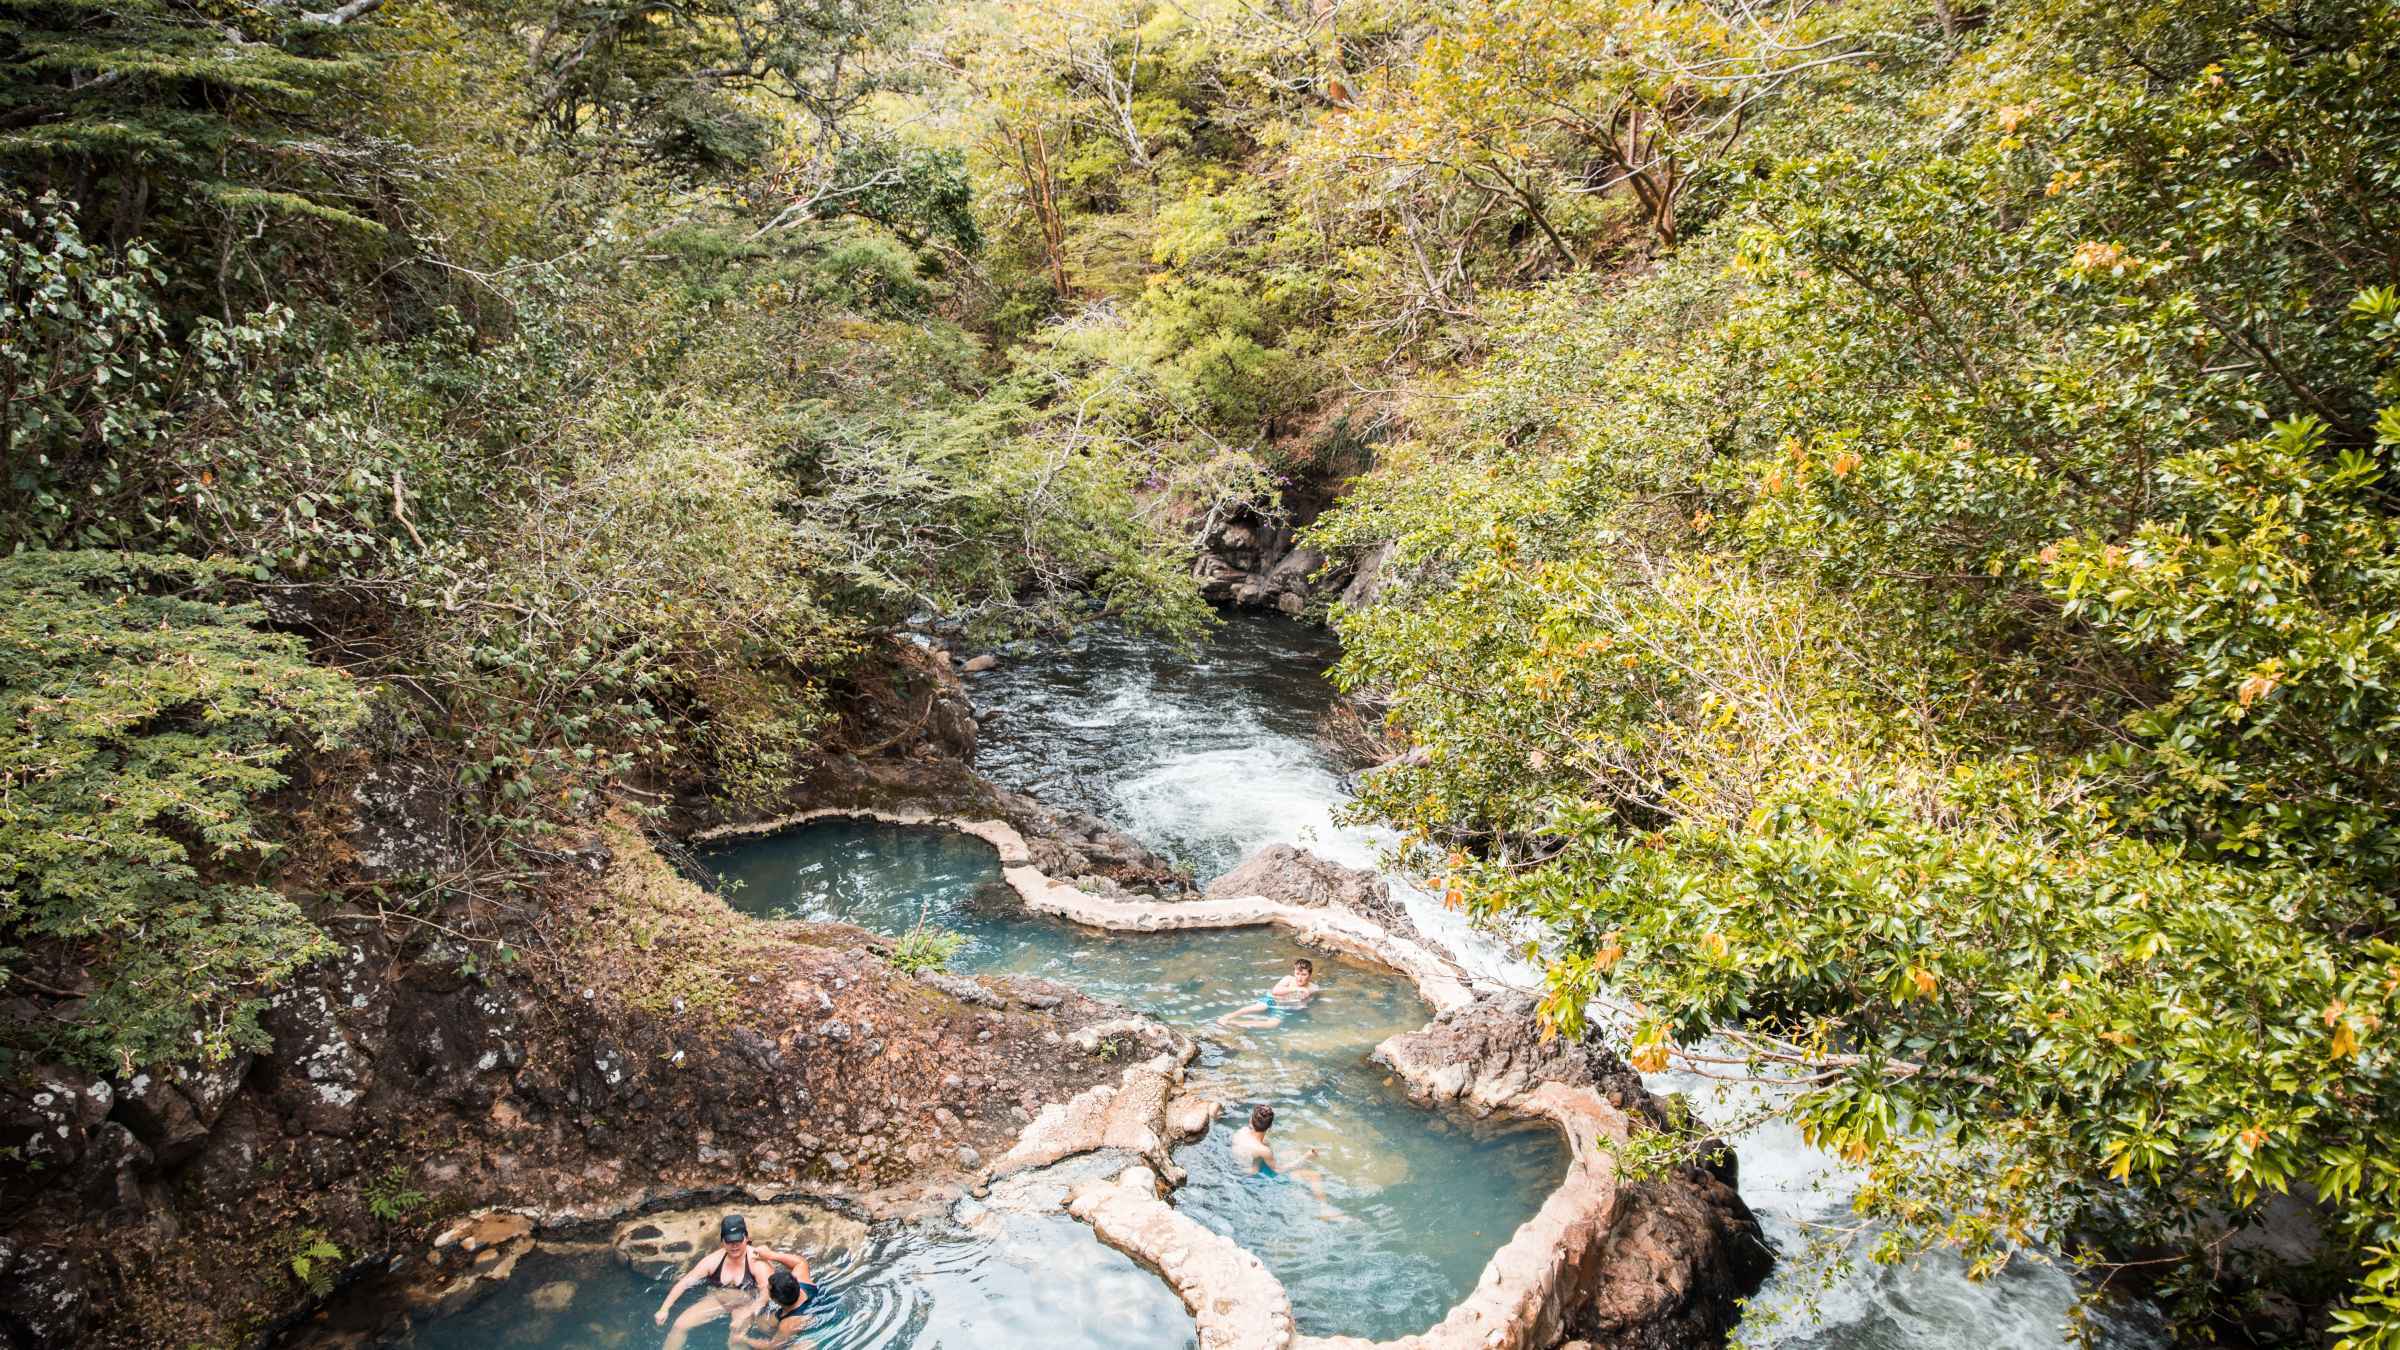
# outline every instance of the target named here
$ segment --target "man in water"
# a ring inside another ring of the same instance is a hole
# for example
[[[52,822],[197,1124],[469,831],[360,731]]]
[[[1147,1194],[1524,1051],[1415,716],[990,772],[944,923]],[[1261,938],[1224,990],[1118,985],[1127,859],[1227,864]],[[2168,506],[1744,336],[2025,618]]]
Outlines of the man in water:
[[[696,1285],[706,1284],[709,1293],[676,1319],[664,1344],[664,1350],[681,1350],[691,1330],[719,1317],[730,1317],[727,1346],[741,1346],[745,1329],[768,1304],[767,1284],[775,1264],[807,1269],[804,1258],[776,1253],[749,1243],[745,1217],[729,1213],[720,1222],[721,1249],[701,1258],[668,1292],[653,1320],[666,1326],[669,1311],[684,1292]]]
[[[1304,957],[1295,961],[1291,974],[1277,982],[1263,998],[1218,1018],[1218,1025],[1249,1029],[1271,1029],[1279,1026],[1287,1016],[1308,1006],[1319,991],[1313,976],[1313,962]]]
[[[1330,1205],[1324,1192],[1322,1175],[1312,1170],[1283,1168],[1265,1136],[1275,1120],[1273,1108],[1262,1104],[1253,1108],[1247,1127],[1235,1133],[1231,1143],[1232,1152],[1245,1171],[1272,1180],[1288,1177],[1302,1182],[1308,1186],[1321,1207],[1321,1216],[1330,1220],[1348,1217]],[[1302,1162],[1316,1155],[1317,1149],[1311,1148],[1301,1155]]]
[[[769,1305],[762,1317],[767,1329],[763,1335],[754,1330],[743,1338],[744,1344],[755,1350],[782,1350],[802,1344],[800,1338],[811,1320],[807,1312],[819,1295],[818,1287],[806,1279],[807,1269],[805,1259],[797,1265],[798,1277],[790,1270],[775,1270],[768,1280]]]

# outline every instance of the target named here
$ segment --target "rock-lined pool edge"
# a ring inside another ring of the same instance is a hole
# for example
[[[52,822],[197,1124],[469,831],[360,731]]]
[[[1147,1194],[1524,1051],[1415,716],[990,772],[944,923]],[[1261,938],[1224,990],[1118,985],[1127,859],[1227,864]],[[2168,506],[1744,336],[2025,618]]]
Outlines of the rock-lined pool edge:
[[[1374,1053],[1420,1104],[1547,1122],[1565,1135],[1571,1159],[1563,1181],[1487,1262],[1474,1290],[1427,1331],[1386,1341],[1299,1333],[1284,1286],[1257,1256],[1167,1203],[1161,1195],[1183,1179],[1166,1151],[1191,1131],[1175,1107],[1189,1050],[1180,1046],[1128,1067],[1119,1084],[1096,1087],[1040,1113],[985,1180],[1079,1154],[1117,1148],[1130,1158],[1123,1171],[1071,1190],[1064,1207],[1108,1244],[1161,1274],[1192,1313],[1203,1350],[1549,1350],[1604,1293],[1614,1294],[1605,1322],[1620,1330],[1667,1325],[1703,1344],[1731,1325],[1731,1303],[1754,1287],[1771,1259],[1729,1180],[1690,1169],[1678,1180],[1705,1191],[1702,1220],[1661,1244],[1654,1224],[1635,1223],[1616,1166],[1616,1149],[1659,1118],[1635,1080],[1605,1086],[1565,1056],[1525,1053],[1540,1034],[1529,1003],[1477,983],[1438,953],[1346,908],[1295,905],[1257,895],[1170,899],[1096,895],[1043,873],[1022,834],[1007,821],[837,805],[704,831],[693,842],[766,835],[820,821],[847,819],[956,830],[994,848],[1006,882],[1030,911],[1116,934],[1276,925],[1313,944],[1400,973],[1436,1015],[1423,1031],[1390,1037]],[[1627,1291],[1611,1247],[1639,1245],[1644,1264],[1679,1264]],[[1645,1227],[1641,1244],[1613,1243],[1617,1232]],[[1442,1035],[1445,1026],[1473,1025],[1477,1034]]]

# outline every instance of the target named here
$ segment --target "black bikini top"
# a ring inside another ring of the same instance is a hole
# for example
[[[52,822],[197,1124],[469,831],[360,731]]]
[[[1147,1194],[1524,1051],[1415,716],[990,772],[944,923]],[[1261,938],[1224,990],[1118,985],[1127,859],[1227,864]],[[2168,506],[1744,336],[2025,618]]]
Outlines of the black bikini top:
[[[728,1254],[720,1249],[716,1257],[717,1265],[710,1275],[711,1283],[716,1287],[730,1289],[746,1293],[755,1293],[758,1288],[755,1266],[749,1258],[752,1254],[750,1250],[745,1251],[741,1282],[737,1285],[727,1285],[722,1280],[723,1264]]]

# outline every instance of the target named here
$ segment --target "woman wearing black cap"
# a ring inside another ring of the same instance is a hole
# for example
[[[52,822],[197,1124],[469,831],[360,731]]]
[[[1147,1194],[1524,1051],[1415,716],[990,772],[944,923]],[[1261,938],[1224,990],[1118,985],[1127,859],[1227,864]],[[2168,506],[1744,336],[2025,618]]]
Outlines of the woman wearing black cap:
[[[719,1317],[730,1317],[728,1346],[740,1344],[746,1327],[767,1304],[766,1285],[771,1267],[771,1255],[749,1243],[746,1221],[740,1214],[728,1214],[720,1222],[721,1249],[701,1258],[670,1290],[653,1320],[664,1326],[675,1302],[691,1287],[706,1283],[710,1293],[675,1320],[663,1350],[681,1350],[691,1330]]]

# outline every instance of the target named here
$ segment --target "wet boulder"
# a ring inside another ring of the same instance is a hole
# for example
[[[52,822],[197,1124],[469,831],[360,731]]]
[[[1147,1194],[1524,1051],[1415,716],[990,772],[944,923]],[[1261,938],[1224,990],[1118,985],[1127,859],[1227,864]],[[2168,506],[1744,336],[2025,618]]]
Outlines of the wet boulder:
[[[1717,1140],[1692,1140],[1698,1161],[1652,1180],[1632,1181],[1618,1175],[1607,1139],[1627,1139],[1640,1130],[1676,1130],[1679,1113],[1650,1095],[1634,1073],[1602,1045],[1543,1035],[1532,998],[1488,998],[1442,1016],[1423,1030],[1389,1038],[1374,1051],[1373,1061],[1391,1069],[1419,1105],[1463,1107],[1474,1113],[1545,1114],[1567,1131],[1576,1156],[1566,1180],[1543,1210],[1580,1210],[1585,1217],[1528,1245],[1522,1232],[1495,1260],[1546,1272],[1569,1330],[1596,1350],[1693,1350],[1722,1344],[1745,1298],[1762,1282],[1774,1262],[1758,1221],[1735,1191],[1733,1154]]]
[[[1347,569],[1337,564],[1330,565],[1327,555],[1311,547],[1299,546],[1291,549],[1267,573],[1262,583],[1280,610],[1295,616],[1303,614],[1313,599],[1326,592],[1340,589],[1347,580]]]

